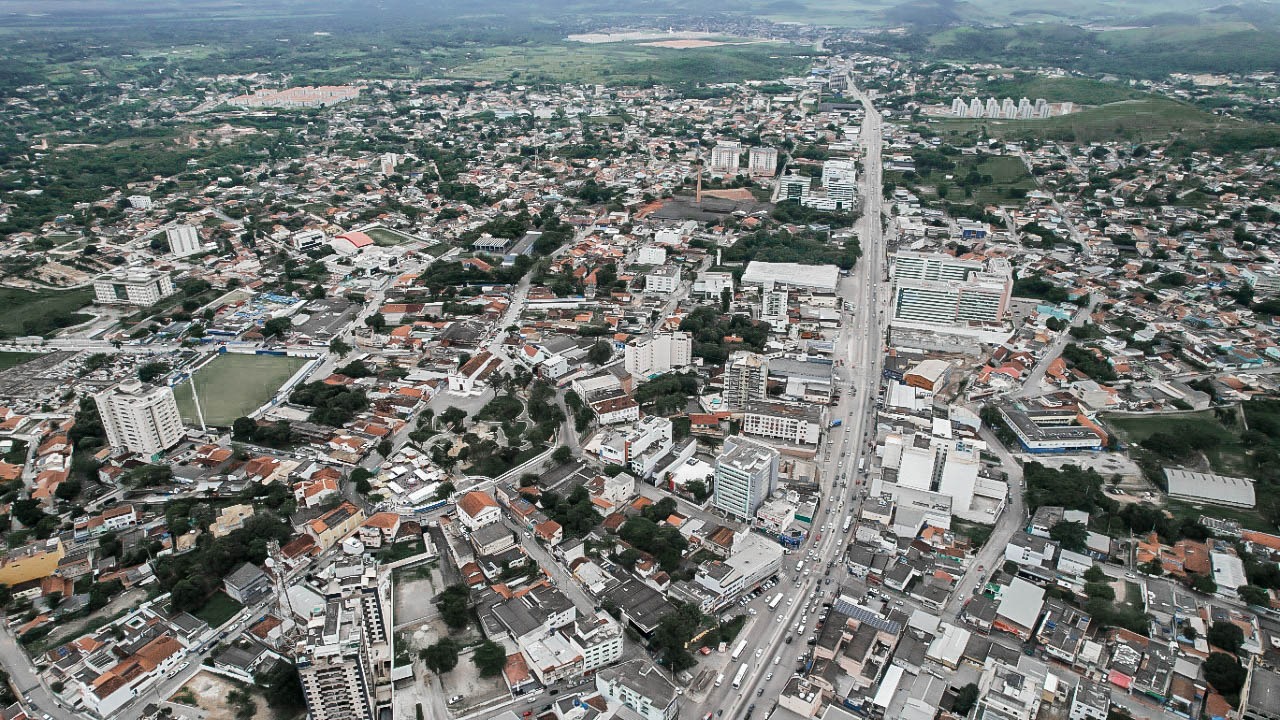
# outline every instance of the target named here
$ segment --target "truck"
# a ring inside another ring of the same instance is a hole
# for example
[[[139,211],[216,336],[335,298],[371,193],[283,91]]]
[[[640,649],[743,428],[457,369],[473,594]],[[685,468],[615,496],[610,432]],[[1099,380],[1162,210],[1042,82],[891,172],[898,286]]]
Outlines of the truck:
[[[864,472],[865,468],[866,458],[864,457],[859,459],[858,468],[859,473]]]
[[[740,688],[748,669],[748,663],[743,663],[736,673],[731,686],[736,689]]]
[[[780,591],[769,601],[768,606],[771,610],[776,608],[782,599],[783,595]]]
[[[735,648],[731,656],[733,660],[737,660],[745,650],[747,643],[746,639],[742,639]]]
[[[835,428],[839,427],[843,424],[843,420],[838,418],[832,421],[829,427],[831,428]]]

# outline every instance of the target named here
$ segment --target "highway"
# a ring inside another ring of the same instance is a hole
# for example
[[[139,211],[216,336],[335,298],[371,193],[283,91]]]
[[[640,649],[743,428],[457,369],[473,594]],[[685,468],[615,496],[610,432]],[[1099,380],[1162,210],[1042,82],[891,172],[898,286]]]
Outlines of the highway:
[[[839,585],[843,553],[854,535],[840,532],[845,515],[860,513],[864,478],[857,472],[859,460],[870,455],[875,443],[875,409],[883,352],[884,308],[889,292],[881,288],[885,259],[882,212],[882,120],[867,96],[852,90],[866,111],[859,136],[865,153],[859,190],[863,205],[857,228],[863,255],[848,278],[842,279],[837,294],[852,307],[844,316],[835,355],[845,363],[837,369],[837,386],[841,396],[830,412],[829,420],[843,419],[843,427],[829,432],[820,477],[823,499],[810,539],[785,559],[777,588],[788,601],[772,611],[763,604],[769,593],[747,606],[758,612],[739,635],[749,642],[742,656],[722,669],[727,679],[720,687],[713,687],[689,717],[699,718],[709,714],[740,719],[757,700],[771,703],[778,697],[808,646],[822,603],[830,601]],[[729,681],[744,662],[749,668],[740,688],[733,688]],[[796,563],[802,561],[810,570],[797,574]],[[764,717],[769,708],[759,707],[757,717]],[[831,563],[832,579],[825,575]],[[803,616],[803,626],[797,633],[797,625]]]

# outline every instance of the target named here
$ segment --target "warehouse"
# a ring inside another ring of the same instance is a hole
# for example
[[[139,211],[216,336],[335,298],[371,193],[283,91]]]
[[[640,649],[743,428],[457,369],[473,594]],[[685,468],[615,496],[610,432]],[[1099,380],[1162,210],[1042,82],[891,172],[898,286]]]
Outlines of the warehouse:
[[[1178,468],[1164,468],[1169,498],[1193,502],[1245,508],[1253,508],[1256,504],[1254,481],[1250,479],[1233,477],[1190,471]]]

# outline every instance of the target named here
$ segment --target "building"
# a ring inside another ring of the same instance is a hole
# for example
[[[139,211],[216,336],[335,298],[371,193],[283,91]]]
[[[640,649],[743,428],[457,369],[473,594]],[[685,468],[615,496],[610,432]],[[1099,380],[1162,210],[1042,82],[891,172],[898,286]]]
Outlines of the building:
[[[661,265],[665,264],[667,255],[665,247],[650,245],[641,248],[637,253],[637,257],[636,262],[643,265]]]
[[[375,241],[364,232],[346,232],[336,236],[329,243],[337,254],[344,256],[350,256],[360,254],[376,247]]]
[[[808,265],[797,263],[778,263],[758,261],[751,261],[744,272],[741,281],[744,286],[769,287],[783,285],[795,289],[807,289],[820,294],[835,294],[841,270],[835,265]]]
[[[322,107],[355,99],[359,96],[360,88],[352,86],[302,86],[282,89],[263,88],[255,90],[251,93],[232,97],[226,101],[230,106],[249,108],[309,108]]]
[[[706,271],[696,277],[691,289],[691,293],[698,296],[708,297],[719,299],[726,290],[732,294],[734,287],[734,279],[732,273],[715,271]]]
[[[1252,479],[1225,476],[1165,467],[1164,472],[1166,477],[1169,498],[1196,503],[1204,503],[1243,508],[1253,508],[1256,503],[1254,484]]]
[[[795,200],[802,202],[808,197],[811,191],[812,180],[809,176],[797,175],[784,175],[778,179],[778,200]]]
[[[19,584],[48,577],[56,571],[65,553],[61,540],[55,537],[47,540],[38,540],[21,547],[10,550],[0,558],[0,583],[11,588]]]
[[[1001,417],[1017,437],[1024,450],[1033,453],[1050,453],[1100,450],[1107,442],[1107,434],[1074,405],[1054,406],[1025,403],[1007,403],[998,406]]]
[[[692,360],[692,336],[686,332],[672,332],[639,338],[626,346],[624,352],[624,366],[627,372],[638,378],[646,378],[689,365]]]
[[[982,262],[974,260],[962,260],[943,253],[925,253],[909,251],[900,251],[894,256],[893,277],[894,283],[905,280],[941,281],[964,280],[973,274],[983,272],[985,268]]]
[[[725,174],[732,174],[738,172],[743,147],[741,143],[734,141],[721,141],[712,150],[709,169],[712,173]]]
[[[306,523],[305,530],[315,541],[317,546],[323,551],[331,547],[355,531],[367,519],[364,511],[349,502],[343,502],[335,508],[321,516]]]
[[[770,147],[751,147],[748,154],[748,166],[749,174],[754,177],[772,177],[777,171],[778,152],[776,148]]]
[[[184,430],[172,389],[166,386],[154,386],[131,379],[93,396],[109,443],[113,449],[130,451],[151,459],[179,443],[184,438]]]
[[[645,720],[674,720],[678,711],[678,689],[666,676],[665,672],[644,658],[635,658],[612,668],[603,669],[596,674],[596,690],[611,704],[621,704]]]
[[[468,530],[473,531],[485,526],[499,522],[501,518],[501,512],[497,502],[490,494],[480,491],[469,491],[457,501],[458,516],[459,520]]]
[[[374,720],[372,669],[363,647],[365,636],[361,615],[364,608],[358,602],[337,599],[329,601],[307,624],[307,635],[301,652],[295,660],[309,715],[313,720]]]
[[[1240,702],[1242,720],[1280,720],[1280,673],[1254,663]]]
[[[1110,704],[1110,696],[1106,688],[1102,685],[1082,677],[1072,693],[1069,720],[1107,720]]]
[[[120,304],[140,306],[151,306],[174,293],[175,289],[169,274],[142,268],[118,269],[98,277],[94,280],[95,299],[100,304]]]
[[[777,440],[796,445],[816,445],[821,439],[824,413],[821,406],[754,401],[746,403],[743,407],[743,434]]]
[[[1280,293],[1280,273],[1268,268],[1259,269],[1241,269],[1240,274],[1258,296],[1274,296]]]
[[[980,261],[962,260],[940,253],[899,252],[895,257],[893,274],[894,286],[894,320],[939,325],[958,325],[971,323],[996,324],[1003,322],[1008,310],[1013,285],[1011,270],[1005,260],[992,261],[989,269]]]
[[[271,578],[258,567],[248,562],[244,562],[224,578],[224,590],[228,596],[245,606],[251,605],[270,594],[273,588]]]
[[[754,517],[756,510],[773,491],[778,477],[779,453],[768,446],[758,442],[735,436],[726,439],[715,465],[713,499],[713,506],[740,519],[748,521]]]
[[[735,408],[745,407],[748,403],[767,400],[767,385],[769,368],[768,361],[764,356],[746,351],[734,351],[726,364],[723,376],[723,395],[726,403]]]
[[[645,276],[644,294],[659,294],[666,295],[674,293],[679,289],[680,281],[680,268],[674,265],[663,265],[654,268]]]
[[[203,249],[197,228],[190,225],[178,225],[166,230],[166,237],[172,254],[177,257],[185,257],[199,253]]]

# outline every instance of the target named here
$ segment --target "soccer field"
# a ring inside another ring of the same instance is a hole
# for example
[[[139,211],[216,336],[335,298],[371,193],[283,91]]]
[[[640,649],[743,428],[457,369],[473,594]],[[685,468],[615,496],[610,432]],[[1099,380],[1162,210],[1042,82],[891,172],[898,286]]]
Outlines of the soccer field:
[[[230,426],[236,418],[244,416],[261,406],[300,368],[308,362],[309,358],[268,355],[252,355],[222,353],[196,372],[194,378],[206,424],[224,427]],[[194,426],[199,426],[191,391],[191,381],[187,380],[175,388],[175,396],[184,423]]]

